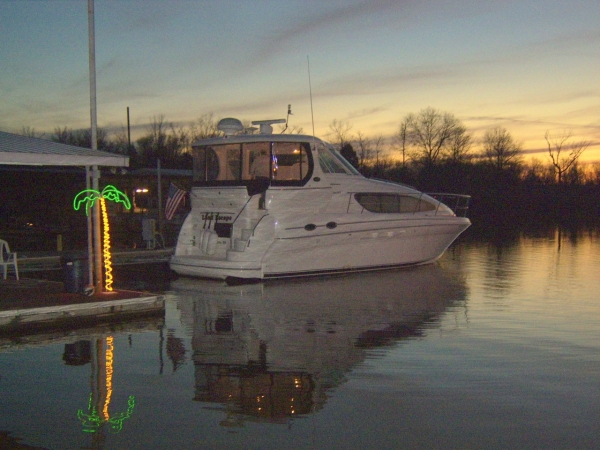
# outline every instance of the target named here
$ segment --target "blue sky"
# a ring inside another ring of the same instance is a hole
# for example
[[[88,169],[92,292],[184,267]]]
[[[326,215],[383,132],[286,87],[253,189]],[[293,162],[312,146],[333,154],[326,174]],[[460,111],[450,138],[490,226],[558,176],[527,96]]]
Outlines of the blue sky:
[[[353,130],[369,136],[394,134],[403,116],[430,106],[456,115],[478,139],[492,126],[504,126],[529,152],[545,148],[544,133],[572,130],[577,140],[593,141],[584,159],[600,161],[600,3],[596,0],[495,0],[258,1],[119,1],[95,0],[95,16],[98,125],[118,130],[126,125],[126,110],[129,106],[132,126],[142,132],[153,117],[163,115],[167,122],[188,123],[206,113],[245,120],[285,118],[288,103],[292,105],[291,124],[312,131],[307,61],[309,57],[316,135],[325,136],[333,119],[350,121]],[[26,126],[50,134],[55,127],[84,128],[90,124],[87,0],[0,0],[0,129],[15,132]]]

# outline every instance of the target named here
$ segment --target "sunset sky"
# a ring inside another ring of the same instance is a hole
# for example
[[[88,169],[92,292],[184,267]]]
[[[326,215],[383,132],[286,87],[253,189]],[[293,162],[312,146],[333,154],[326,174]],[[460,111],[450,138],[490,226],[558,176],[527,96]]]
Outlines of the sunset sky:
[[[430,107],[455,114],[479,140],[489,127],[504,126],[530,155],[546,160],[544,134],[571,130],[577,139],[592,142],[582,160],[600,161],[600,1],[596,0],[355,0],[203,1],[95,0],[95,20],[98,126],[119,131],[126,125],[126,110],[129,106],[135,139],[156,116],[163,115],[167,122],[188,123],[207,113],[248,120],[285,118],[288,104],[292,105],[290,124],[312,133],[308,63],[309,59],[316,135],[324,138],[333,119],[350,121],[353,130],[368,136],[394,134],[404,115]],[[25,126],[50,135],[55,127],[84,128],[90,125],[87,0],[51,1],[0,0],[0,130],[18,132]]]

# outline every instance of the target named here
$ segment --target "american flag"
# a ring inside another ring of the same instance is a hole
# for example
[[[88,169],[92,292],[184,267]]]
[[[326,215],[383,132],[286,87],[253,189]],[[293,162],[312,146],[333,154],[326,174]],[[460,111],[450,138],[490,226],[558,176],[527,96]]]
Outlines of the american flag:
[[[182,200],[184,200],[187,191],[180,189],[172,183],[171,183],[169,187],[167,202],[166,201],[165,215],[167,220],[171,220],[178,208]]]

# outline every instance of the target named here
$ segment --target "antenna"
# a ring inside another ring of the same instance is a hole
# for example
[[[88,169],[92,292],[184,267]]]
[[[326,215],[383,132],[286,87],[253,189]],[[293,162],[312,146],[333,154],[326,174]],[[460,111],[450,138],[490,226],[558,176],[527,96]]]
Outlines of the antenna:
[[[309,90],[310,100],[311,110],[311,114],[313,137],[313,148],[314,146],[315,129],[314,122],[313,104],[312,95],[311,79],[310,74],[310,64],[308,54],[307,56],[307,66],[308,70]]]
[[[288,127],[289,116],[292,115],[291,108],[291,104],[288,104],[288,108],[287,115],[285,123],[285,126],[281,132],[281,134],[285,133]]]

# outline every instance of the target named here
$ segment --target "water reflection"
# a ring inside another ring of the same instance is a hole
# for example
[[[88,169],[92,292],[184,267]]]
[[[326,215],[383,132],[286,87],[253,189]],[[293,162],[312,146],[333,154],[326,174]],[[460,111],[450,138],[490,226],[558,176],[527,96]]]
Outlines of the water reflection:
[[[600,231],[565,232],[541,230],[534,234],[525,233],[499,250],[494,242],[459,240],[437,264],[410,270],[240,286],[182,278],[166,290],[165,318],[29,336],[0,336],[0,449],[26,444],[31,448],[251,448],[474,448],[554,448],[559,441],[569,448],[598,448],[599,336]],[[84,432],[83,415],[103,417],[107,396],[107,337],[114,337],[109,419],[129,416],[117,434],[106,420],[96,433]]]
[[[410,270],[359,274],[350,276],[305,280],[283,281],[230,287],[223,283],[181,279],[171,285],[179,299],[182,319],[192,331],[192,358],[195,370],[195,400],[218,405],[225,413],[221,426],[240,426],[246,421],[261,421],[285,423],[291,418],[321,410],[327,399],[328,391],[340,385],[352,367],[362,362],[373,348],[392,345],[402,340],[422,336],[448,306],[466,296],[465,284],[435,264]]]
[[[59,345],[63,345],[62,362],[70,369],[59,378],[70,379],[71,386],[78,386],[82,378],[77,379],[76,373],[82,374],[79,367],[89,366],[88,373],[84,380],[89,380],[83,396],[75,387],[67,392],[56,390],[56,385],[65,380],[48,378],[47,374],[54,366],[47,360],[42,361],[32,360],[29,369],[32,373],[46,374],[42,383],[18,385],[19,409],[14,409],[15,415],[27,417],[25,412],[37,407],[40,399],[32,392],[42,392],[47,406],[60,404],[67,395],[78,408],[65,410],[57,406],[56,412],[62,417],[73,417],[74,421],[66,421],[88,435],[90,447],[85,448],[103,449],[108,434],[118,434],[123,430],[125,422],[133,415],[136,401],[133,395],[124,398],[122,394],[129,389],[128,385],[114,382],[115,376],[118,371],[114,364],[115,354],[119,352],[115,340],[116,335],[128,335],[130,347],[132,333],[149,332],[157,332],[163,328],[165,321],[164,317],[151,316],[134,319],[130,321],[98,325],[91,327],[70,328],[65,331],[54,330],[27,334],[25,329],[21,335],[12,335],[0,339],[0,352],[9,352],[33,350]],[[21,438],[12,436],[10,432],[0,431],[0,448],[39,448],[18,444]],[[16,373],[16,378],[26,378],[26,374]],[[36,423],[36,427],[45,428],[41,423]]]
[[[87,409],[78,409],[77,416],[82,424],[83,431],[87,433],[95,433],[103,435],[107,426],[110,433],[118,433],[122,430],[124,421],[131,417],[135,404],[135,397],[131,395],[128,398],[126,411],[117,413],[110,412],[113,392],[114,356],[114,339],[112,335],[107,337],[95,339],[95,359],[90,358],[91,366],[91,391]],[[88,341],[84,347],[91,348],[92,342]]]

